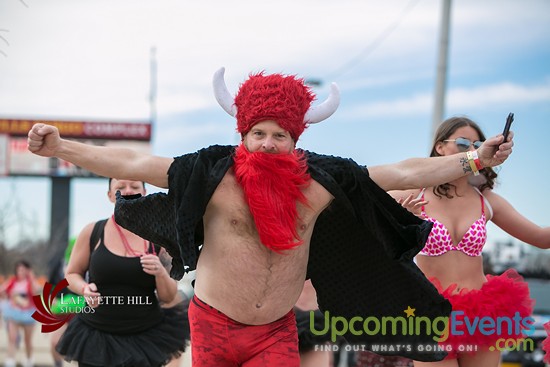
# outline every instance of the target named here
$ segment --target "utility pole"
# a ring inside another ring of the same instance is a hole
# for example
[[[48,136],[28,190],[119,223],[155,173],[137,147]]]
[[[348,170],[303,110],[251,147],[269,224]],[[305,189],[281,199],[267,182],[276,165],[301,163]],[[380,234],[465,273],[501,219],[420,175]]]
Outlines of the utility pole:
[[[51,199],[50,222],[50,239],[49,244],[51,249],[52,258],[61,253],[68,246],[69,232],[70,200],[71,184],[71,176],[51,176]],[[56,158],[50,158],[56,160]]]
[[[149,96],[150,112],[151,134],[155,133],[155,129],[157,114],[156,105],[157,83],[157,74],[156,51],[156,47],[152,46],[150,50],[150,91]]]
[[[435,94],[435,101],[432,120],[432,137],[443,119],[444,117],[445,99],[446,93],[447,66],[449,39],[451,0],[442,0],[442,15],[439,41],[437,72]]]

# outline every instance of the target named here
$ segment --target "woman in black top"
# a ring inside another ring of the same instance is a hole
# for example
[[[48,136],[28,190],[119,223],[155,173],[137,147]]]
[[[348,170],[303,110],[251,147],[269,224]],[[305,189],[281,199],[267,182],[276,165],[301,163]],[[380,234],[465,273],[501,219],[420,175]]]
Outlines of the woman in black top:
[[[85,298],[87,306],[79,310],[58,344],[57,349],[66,359],[78,361],[79,366],[162,366],[183,352],[189,338],[189,329],[186,310],[180,306],[164,309],[159,306],[159,302],[171,302],[176,295],[177,285],[162,265],[158,255],[162,249],[117,225],[112,218],[87,225],[78,236],[67,268],[66,275],[71,290]],[[146,194],[143,182],[110,179],[108,197],[114,203],[116,191],[121,191],[121,195]]]

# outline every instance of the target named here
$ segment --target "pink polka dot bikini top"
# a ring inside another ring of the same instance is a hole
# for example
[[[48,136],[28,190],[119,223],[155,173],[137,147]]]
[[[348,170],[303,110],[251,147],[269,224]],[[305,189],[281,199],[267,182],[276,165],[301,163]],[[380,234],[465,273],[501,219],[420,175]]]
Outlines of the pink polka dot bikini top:
[[[436,219],[427,216],[423,206],[421,214],[424,218],[434,223],[433,227],[424,247],[419,253],[426,256],[439,256],[450,251],[461,251],[465,254],[471,256],[480,256],[487,238],[485,209],[483,196],[480,193],[481,205],[481,216],[470,227],[458,243],[454,245],[450,233],[444,225]],[[422,193],[422,198],[425,196]]]

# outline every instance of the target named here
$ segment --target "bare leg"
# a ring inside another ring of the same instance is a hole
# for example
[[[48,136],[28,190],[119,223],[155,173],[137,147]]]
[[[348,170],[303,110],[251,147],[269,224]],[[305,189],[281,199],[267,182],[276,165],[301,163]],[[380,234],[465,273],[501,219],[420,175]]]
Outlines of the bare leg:
[[[36,324],[25,324],[27,325],[22,325],[22,326],[24,333],[24,338],[26,355],[27,359],[25,364],[23,366],[28,367],[33,365],[33,342],[32,338],[35,325]]]
[[[33,353],[33,343],[32,338],[35,324],[31,324],[29,325],[22,325],[24,332],[24,339],[26,351],[26,354],[27,358],[31,358]]]
[[[54,366],[62,366],[63,364],[63,358],[55,349],[60,339],[67,327],[66,323],[62,327],[55,331],[51,333],[50,344],[50,349],[52,357],[54,361]]]
[[[173,359],[165,366],[168,367],[180,367],[182,362],[183,356],[182,354],[181,356],[175,359]]]
[[[300,355],[300,367],[327,367],[332,366],[332,351],[310,351]]]
[[[460,365],[456,359],[448,359],[450,360],[445,360],[437,362],[424,362],[414,361],[414,367],[459,367]]]
[[[473,354],[459,354],[459,367],[474,367],[478,366],[489,367],[498,367],[500,363],[500,351],[480,351]]]
[[[18,332],[18,326],[14,321],[10,320],[9,319],[7,323],[8,329],[8,340],[7,357],[13,359],[15,358],[16,351],[16,347]]]

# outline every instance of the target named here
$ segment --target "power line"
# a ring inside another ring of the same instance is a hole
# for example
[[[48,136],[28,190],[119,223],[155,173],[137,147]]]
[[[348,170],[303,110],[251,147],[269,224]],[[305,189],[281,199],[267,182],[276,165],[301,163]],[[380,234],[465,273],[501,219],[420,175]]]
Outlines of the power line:
[[[396,20],[390,24],[368,45],[355,57],[328,75],[330,76],[326,79],[335,80],[342,75],[348,72],[374,52],[398,27],[402,22],[407,14],[410,13],[420,0],[410,0]]]

